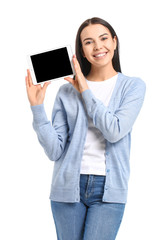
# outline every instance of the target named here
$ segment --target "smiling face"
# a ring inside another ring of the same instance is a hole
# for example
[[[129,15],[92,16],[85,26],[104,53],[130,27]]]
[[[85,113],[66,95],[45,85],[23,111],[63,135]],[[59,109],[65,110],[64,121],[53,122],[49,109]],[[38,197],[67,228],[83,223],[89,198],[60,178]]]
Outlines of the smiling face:
[[[92,67],[102,67],[107,66],[113,68],[112,63],[112,59],[114,55],[114,51],[116,48],[116,37],[112,38],[112,36],[109,30],[104,26],[100,24],[91,24],[83,29],[81,33],[81,39],[83,56],[90,62]]]

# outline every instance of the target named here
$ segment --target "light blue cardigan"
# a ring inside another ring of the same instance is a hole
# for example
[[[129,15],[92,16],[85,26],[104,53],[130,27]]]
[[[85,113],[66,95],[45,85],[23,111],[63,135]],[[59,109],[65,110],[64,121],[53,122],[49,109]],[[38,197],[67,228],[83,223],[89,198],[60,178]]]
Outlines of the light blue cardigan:
[[[106,158],[106,178],[104,188],[104,192],[102,201],[109,202],[126,203],[128,188],[128,182],[130,171],[130,166],[129,161],[131,140],[130,136],[133,125],[142,106],[145,94],[145,83],[139,78],[125,76],[124,74],[118,73],[117,82],[110,101],[108,107],[107,107],[98,99],[94,96],[90,89],[85,90],[81,95],[69,82],[61,86],[57,94],[54,105],[52,116],[52,124],[47,118],[43,104],[31,107],[33,114],[33,127],[37,134],[39,141],[48,157],[50,160],[54,161],[54,166],[51,189],[50,199],[54,201],[65,202],[80,202],[80,189],[79,185],[80,175],[80,168],[84,145],[87,132],[87,124],[88,126],[87,113],[92,120],[94,124],[102,133],[106,141],[106,150],[105,154]]]

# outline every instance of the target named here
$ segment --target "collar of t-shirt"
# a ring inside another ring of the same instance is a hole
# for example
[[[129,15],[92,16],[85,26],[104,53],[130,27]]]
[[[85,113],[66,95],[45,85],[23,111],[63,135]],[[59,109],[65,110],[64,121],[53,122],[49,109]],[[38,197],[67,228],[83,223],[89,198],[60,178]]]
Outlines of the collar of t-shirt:
[[[113,77],[103,81],[90,81],[86,79],[88,85],[90,89],[94,95],[94,96],[100,100],[107,106],[108,106],[109,101],[113,92],[117,79],[118,74],[114,76]]]

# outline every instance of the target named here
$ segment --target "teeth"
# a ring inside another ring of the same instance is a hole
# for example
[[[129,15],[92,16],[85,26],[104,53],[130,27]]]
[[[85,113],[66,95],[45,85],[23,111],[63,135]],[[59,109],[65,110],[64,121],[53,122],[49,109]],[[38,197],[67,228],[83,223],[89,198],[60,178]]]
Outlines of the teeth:
[[[101,57],[105,55],[106,55],[106,53],[102,53],[102,54],[95,55],[95,57]]]

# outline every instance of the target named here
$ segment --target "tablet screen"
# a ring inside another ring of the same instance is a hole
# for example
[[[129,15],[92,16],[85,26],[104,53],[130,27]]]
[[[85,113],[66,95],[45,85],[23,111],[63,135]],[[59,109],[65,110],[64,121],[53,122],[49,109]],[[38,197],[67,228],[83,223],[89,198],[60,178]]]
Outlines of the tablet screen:
[[[73,73],[70,61],[66,47],[62,47],[64,48],[61,48],[46,52],[38,54],[32,55],[31,58],[32,63],[34,70],[35,75],[37,80],[37,83],[43,82],[54,79],[63,77],[68,75],[72,75]]]

